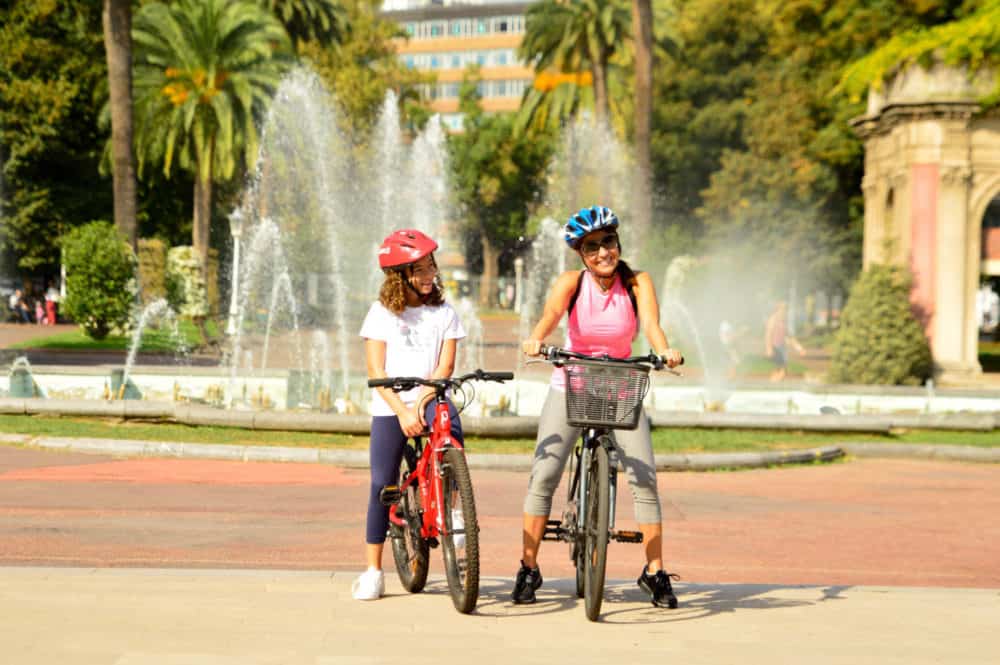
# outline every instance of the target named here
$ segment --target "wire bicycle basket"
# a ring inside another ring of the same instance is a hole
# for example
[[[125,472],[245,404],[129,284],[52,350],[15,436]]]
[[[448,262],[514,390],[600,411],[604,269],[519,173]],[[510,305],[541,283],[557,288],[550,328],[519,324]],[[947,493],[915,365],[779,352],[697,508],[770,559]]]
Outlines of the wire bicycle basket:
[[[568,424],[577,427],[633,430],[638,426],[642,403],[648,389],[650,368],[644,365],[582,360],[566,360],[563,369],[566,380],[566,415]]]

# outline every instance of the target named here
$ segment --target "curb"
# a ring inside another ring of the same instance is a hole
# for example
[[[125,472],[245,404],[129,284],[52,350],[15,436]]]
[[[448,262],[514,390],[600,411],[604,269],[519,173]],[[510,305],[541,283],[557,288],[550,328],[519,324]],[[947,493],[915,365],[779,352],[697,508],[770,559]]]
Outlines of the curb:
[[[88,438],[36,437],[29,435],[0,433],[0,443],[60,451],[121,456],[227,460],[249,462],[320,463],[352,468],[369,468],[368,452],[364,450],[327,449],[278,446],[255,446]],[[891,459],[930,459],[986,463],[1000,463],[1000,448],[939,444],[907,444],[860,442],[846,442],[817,448],[780,451],[716,453],[655,454],[656,469],[660,471],[698,471],[720,469],[742,469],[833,461],[849,455],[860,458]],[[529,454],[473,453],[468,454],[469,468],[515,471],[530,471],[533,457]]]
[[[87,438],[41,437],[14,434],[0,434],[0,442],[35,448],[60,451],[120,456],[198,459],[216,459],[249,462],[321,463],[351,468],[369,468],[369,453],[361,450],[324,449],[275,446],[252,446]],[[662,471],[686,471],[749,468],[830,461],[844,456],[844,451],[838,445],[812,449],[781,451],[689,454],[659,454],[655,456],[656,468]],[[529,454],[509,454],[469,453],[468,458],[470,468],[512,471],[529,471],[534,457]]]

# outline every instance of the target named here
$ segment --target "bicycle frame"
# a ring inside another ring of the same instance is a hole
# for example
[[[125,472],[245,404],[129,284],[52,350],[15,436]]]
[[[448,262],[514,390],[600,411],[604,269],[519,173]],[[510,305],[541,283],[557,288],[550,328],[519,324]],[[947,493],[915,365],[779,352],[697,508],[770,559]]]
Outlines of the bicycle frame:
[[[463,449],[464,447],[461,441],[451,436],[451,423],[447,400],[442,395],[435,397],[435,412],[427,445],[422,445],[419,437],[414,440],[419,456],[416,466],[400,487],[400,492],[404,492],[413,484],[418,483],[422,501],[421,510],[423,518],[420,535],[424,538],[435,538],[442,533],[444,519],[441,507],[443,503],[443,491],[440,467],[444,451],[449,447]],[[398,526],[406,526],[405,522],[396,515],[398,504],[389,507],[389,521]]]

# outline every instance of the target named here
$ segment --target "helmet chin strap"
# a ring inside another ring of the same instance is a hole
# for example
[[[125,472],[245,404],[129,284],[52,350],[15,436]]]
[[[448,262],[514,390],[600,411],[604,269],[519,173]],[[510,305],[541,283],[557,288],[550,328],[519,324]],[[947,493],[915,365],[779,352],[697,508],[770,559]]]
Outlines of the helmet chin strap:
[[[412,285],[409,278],[406,274],[407,266],[398,270],[398,271],[403,279],[405,285],[415,294],[420,298],[421,302],[426,302],[430,298],[431,294],[422,294],[417,288]]]

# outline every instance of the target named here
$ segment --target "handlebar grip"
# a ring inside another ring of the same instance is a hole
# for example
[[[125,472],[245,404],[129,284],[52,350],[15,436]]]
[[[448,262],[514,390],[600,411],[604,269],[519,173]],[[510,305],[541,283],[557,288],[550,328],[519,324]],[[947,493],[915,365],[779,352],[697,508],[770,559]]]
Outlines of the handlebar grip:
[[[391,378],[382,378],[378,379],[369,379],[367,382],[368,387],[374,388],[383,387],[392,387],[395,383],[395,379]]]
[[[488,375],[489,379],[501,381],[506,381],[511,380],[515,377],[513,372],[489,372]]]

